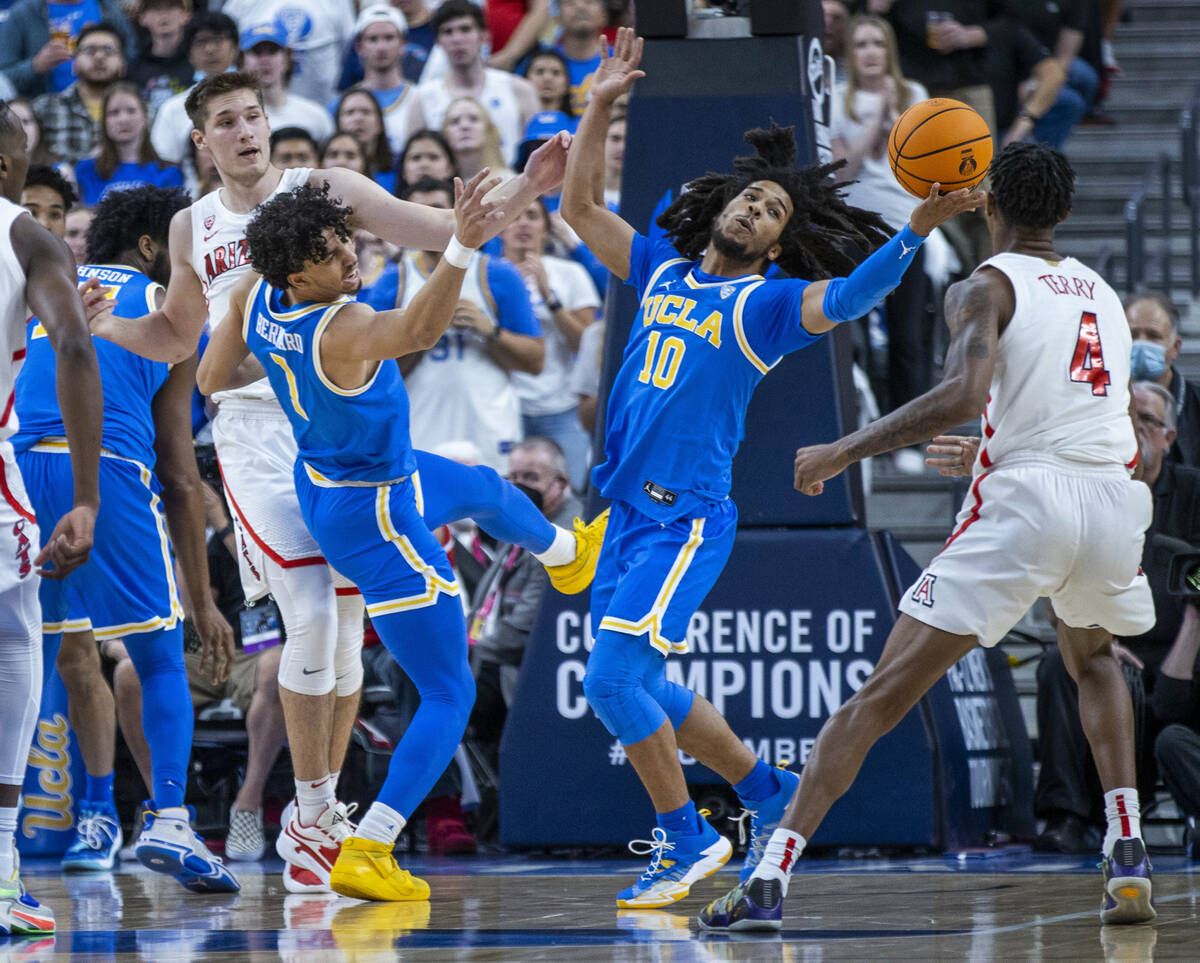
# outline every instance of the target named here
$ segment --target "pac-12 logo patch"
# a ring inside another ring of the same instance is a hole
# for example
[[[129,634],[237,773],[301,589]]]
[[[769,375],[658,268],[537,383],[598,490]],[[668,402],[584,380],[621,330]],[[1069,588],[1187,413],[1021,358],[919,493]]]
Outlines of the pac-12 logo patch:
[[[929,607],[933,607],[935,603],[933,595],[933,589],[937,576],[927,573],[923,573],[920,579],[915,586],[910,597],[913,602]]]
[[[205,230],[210,230],[215,222],[215,215],[208,215],[204,220],[204,226]]]
[[[727,299],[734,291],[734,286],[731,284],[723,284],[719,291],[719,295],[722,300]]]

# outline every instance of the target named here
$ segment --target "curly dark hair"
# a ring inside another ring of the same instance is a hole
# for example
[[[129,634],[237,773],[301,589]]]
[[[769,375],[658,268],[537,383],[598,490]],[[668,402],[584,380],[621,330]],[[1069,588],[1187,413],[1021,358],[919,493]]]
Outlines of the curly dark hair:
[[[122,262],[131,250],[136,248],[141,237],[147,235],[165,249],[168,243],[170,222],[176,213],[192,203],[189,196],[183,188],[166,188],[144,185],[135,188],[108,192],[94,209],[94,213],[87,235],[87,259],[92,264],[109,264]]]
[[[255,216],[246,229],[246,235],[252,267],[274,287],[286,290],[289,275],[303,270],[305,262],[324,260],[330,253],[326,247],[324,231],[331,228],[341,241],[349,240],[351,233],[348,223],[354,209],[340,205],[341,198],[329,198],[329,184],[318,187],[303,185],[290,192],[277,195],[259,207]]]
[[[1073,200],[1075,172],[1063,154],[1050,146],[1039,143],[1014,142],[1002,149],[993,159],[989,170],[992,184],[990,192],[1000,215],[1011,225],[1034,229],[1052,228],[1069,214]]]
[[[45,164],[33,164],[28,168],[24,188],[39,186],[47,187],[59,194],[63,201],[64,214],[70,211],[73,205],[78,202],[79,198],[77,193],[69,181],[54,167]]]
[[[892,232],[879,215],[846,204],[840,192],[849,182],[835,182],[832,176],[845,162],[795,168],[796,148],[793,126],[782,127],[772,122],[770,129],[757,128],[746,132],[745,139],[756,151],[755,155],[735,157],[733,174],[708,173],[687,183],[683,192],[657,220],[680,253],[689,258],[699,258],[710,243],[714,221],[729,202],[754,181],[770,180],[779,184],[788,194],[794,208],[779,239],[782,251],[776,262],[789,275],[814,281],[850,271],[858,261],[848,252],[853,246],[870,252],[888,239]]]

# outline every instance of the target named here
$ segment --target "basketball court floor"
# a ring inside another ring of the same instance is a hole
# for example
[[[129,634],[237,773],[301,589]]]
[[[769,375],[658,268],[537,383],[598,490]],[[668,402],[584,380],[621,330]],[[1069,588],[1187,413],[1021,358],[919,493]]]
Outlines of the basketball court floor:
[[[237,866],[244,890],[234,896],[198,896],[185,893],[174,881],[127,862],[114,874],[64,877],[53,862],[27,861],[22,874],[33,893],[57,911],[60,929],[54,940],[0,940],[0,962],[73,958],[81,960],[281,960],[297,963],[392,960],[587,961],[681,963],[717,961],[946,960],[1200,960],[1200,865],[1178,856],[1155,858],[1155,896],[1160,919],[1153,926],[1101,927],[1099,923],[1100,877],[1093,858],[1036,856],[1016,851],[988,858],[928,858],[913,860],[804,860],[791,886],[781,935],[713,935],[697,928],[695,913],[736,881],[732,869],[699,883],[686,901],[662,911],[617,911],[614,894],[644,868],[644,861],[565,861],[529,855],[465,860],[423,860],[404,864],[430,880],[434,897],[427,903],[367,903],[330,895],[290,895],[283,890],[277,861]]]

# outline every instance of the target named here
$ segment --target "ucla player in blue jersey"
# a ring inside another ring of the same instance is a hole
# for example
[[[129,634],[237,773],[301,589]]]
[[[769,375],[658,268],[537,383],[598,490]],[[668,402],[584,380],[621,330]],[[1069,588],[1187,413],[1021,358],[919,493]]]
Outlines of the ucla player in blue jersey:
[[[423,515],[425,482],[409,438],[407,397],[395,358],[433,346],[450,323],[471,252],[487,237],[493,212],[482,196],[497,182],[485,182],[486,169],[464,186],[456,181],[456,233],[438,266],[405,309],[377,313],[351,297],[361,284],[347,222],[352,212],[328,197],[328,188],[301,187],[264,203],[246,231],[254,271],[236,286],[228,315],[214,332],[197,381],[205,393],[227,387],[249,352],[261,362],[290,422],[299,448],[294,477],[304,519],[329,564],[359,587],[380,638],[417,687],[422,704],[394,753],[383,788],[354,833],[343,840],[328,880],[333,891],[367,900],[424,900],[430,887],[399,868],[391,854],[402,826],[452,758],[474,701],[459,586]],[[431,497],[440,484],[428,479]]]
[[[833,166],[795,170],[795,145],[790,128],[747,133],[758,155],[735,160],[735,175],[710,174],[692,181],[659,220],[669,241],[643,237],[603,204],[604,142],[613,101],[640,77],[641,40],[624,27],[593,79],[591,97],[569,155],[561,213],[610,271],[636,288],[641,298],[641,323],[635,322],[609,397],[604,460],[592,478],[613,507],[592,590],[591,623],[597,635],[583,684],[590,706],[623,746],[655,805],[658,823],[644,849],[653,857],[645,874],[616,898],[622,908],[662,907],[686,897],[692,883],[714,872],[730,858],[731,844],[699,816],[689,796],[677,751],[681,749],[730,781],[751,818],[751,841],[741,875],[752,873],[798,782],[795,774],[771,769],[740,741],[708,700],[666,679],[665,656],[684,650],[690,617],[715,582],[733,546],[738,512],[729,497],[732,460],[742,436],[745,412],[755,386],[784,354],[805,347],[838,323],[862,316],[896,285],[927,233],[949,217],[982,204],[982,193],[931,191],[905,228],[889,241],[879,217],[844,205],[830,176]],[[877,250],[847,276],[812,282],[762,276],[773,262],[793,276],[824,278],[854,265],[839,249],[846,241]]]
[[[64,870],[109,870],[122,841],[112,793],[115,734],[114,700],[103,678],[96,643],[119,640],[128,652],[142,682],[144,727],[152,758],[154,796],[136,852],[151,869],[172,874],[193,891],[236,891],[238,884],[189,827],[190,814],[183,804],[192,734],[189,692],[183,661],[182,608],[176,588],[169,531],[190,602],[189,611],[216,672],[221,662],[227,674],[232,657],[232,633],[209,594],[202,489],[191,444],[190,401],[196,358],[172,366],[144,359],[110,342],[96,340],[105,407],[99,485],[105,510],[98,515],[91,563],[62,581],[43,581],[40,592],[46,641],[64,632],[57,665],[69,692],[71,719],[88,772],[77,820],[77,839],[63,859]],[[170,271],[166,247],[170,219],[191,202],[181,190],[143,187],[109,194],[96,209],[88,240],[89,263],[79,267],[80,280],[97,279],[120,316],[138,316],[159,306]],[[12,442],[42,524],[56,521],[72,507],[72,469],[56,392],[55,351],[37,317],[27,325],[27,354],[14,399],[21,427]]]

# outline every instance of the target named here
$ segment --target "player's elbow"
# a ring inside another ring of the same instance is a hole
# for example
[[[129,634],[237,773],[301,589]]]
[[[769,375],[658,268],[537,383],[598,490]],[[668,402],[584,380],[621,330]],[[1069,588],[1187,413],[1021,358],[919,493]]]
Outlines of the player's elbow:
[[[967,378],[954,378],[944,383],[947,388],[944,401],[944,410],[951,426],[968,422],[979,416],[987,403],[988,385],[977,385]]]

